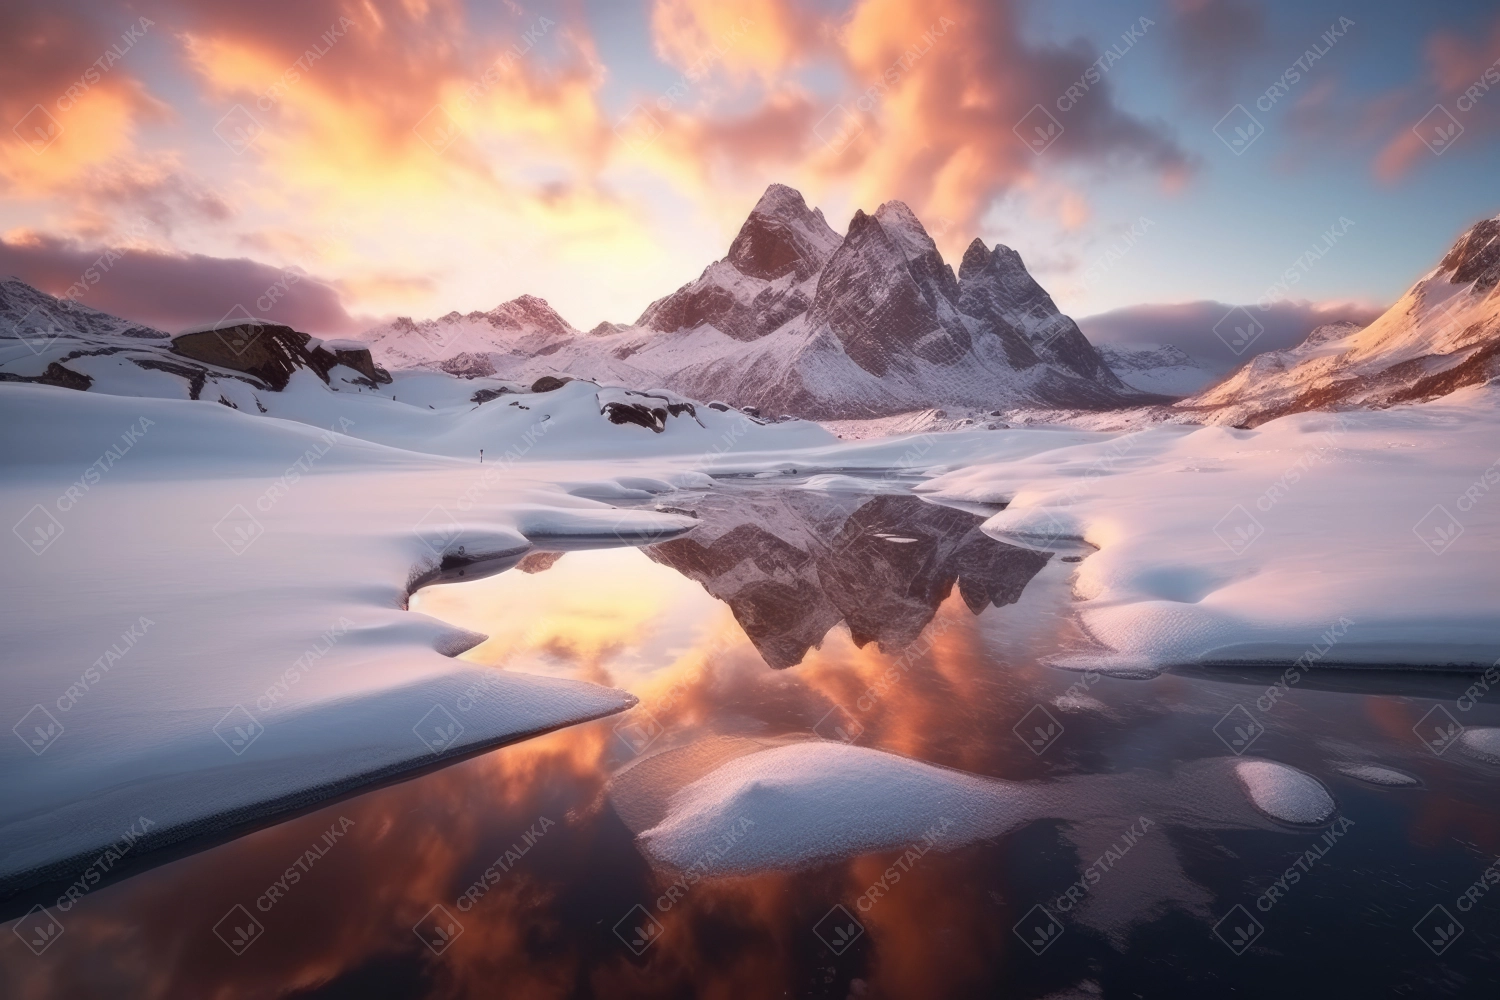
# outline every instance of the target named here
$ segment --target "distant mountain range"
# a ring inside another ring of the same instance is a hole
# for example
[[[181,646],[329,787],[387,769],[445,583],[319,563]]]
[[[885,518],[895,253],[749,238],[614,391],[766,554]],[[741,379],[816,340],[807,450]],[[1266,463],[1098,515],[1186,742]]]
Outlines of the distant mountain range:
[[[872,215],[857,211],[842,237],[794,189],[778,184],[767,189],[734,238],[725,257],[709,265],[697,279],[649,305],[633,325],[602,324],[585,335],[573,329],[543,301],[526,295],[487,313],[454,314],[419,323],[402,317],[365,335],[377,360],[390,367],[431,367],[461,375],[492,375],[525,381],[547,374],[567,374],[635,386],[661,386],[692,397],[814,419],[877,417],[934,407],[987,409],[1030,405],[1106,409],[1166,401],[1123,381],[1027,271],[1017,251],[973,241],[955,273],[913,212],[899,200],[885,203]]]
[[[1323,408],[1376,407],[1435,398],[1500,374],[1500,217],[1479,221],[1387,311],[1365,327],[1344,323],[1318,327],[1296,348],[1259,354],[1217,383],[1177,348],[1095,348],[1027,272],[1015,250],[972,242],[955,274],[906,205],[889,201],[871,216],[858,211],[843,238],[792,189],[773,184],[753,210],[722,260],[710,265],[699,278],[649,306],[635,324],[577,332],[541,299],[524,295],[495,309],[419,322],[404,318],[370,332],[369,341],[321,340],[282,325],[250,321],[174,336],[46,294],[14,278],[0,281],[0,382],[22,381],[126,395],[215,400],[231,407],[275,414],[287,386],[396,396],[387,368],[473,379],[453,389],[475,406],[509,393],[555,388],[561,375],[686,397],[765,414],[852,421],[904,430],[998,425],[1001,411],[1023,411],[1021,419],[1115,424],[1166,421],[1253,426],[1287,413]],[[1244,309],[1236,321],[1253,340],[1254,312]],[[660,430],[655,415],[634,421]]]

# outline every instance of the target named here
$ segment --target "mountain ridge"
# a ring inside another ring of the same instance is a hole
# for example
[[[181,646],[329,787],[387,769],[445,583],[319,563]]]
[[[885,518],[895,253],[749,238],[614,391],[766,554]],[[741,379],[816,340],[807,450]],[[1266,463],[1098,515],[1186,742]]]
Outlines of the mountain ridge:
[[[648,305],[633,325],[602,323],[586,334],[540,322],[501,334],[471,313],[415,323],[403,319],[368,332],[376,358],[391,367],[436,367],[454,374],[496,375],[524,380],[547,374],[571,374],[636,386],[661,386],[691,396],[816,420],[883,416],[936,406],[990,408],[1031,404],[1099,409],[1169,401],[1131,387],[1112,371],[1092,344],[1027,272],[1018,252],[1003,245],[970,244],[956,273],[909,206],[887,200],[872,213],[857,209],[842,237],[794,188],[772,183],[753,207],[722,258],[709,264],[696,278]]]
[[[1419,279],[1388,309],[1368,325],[1330,324],[1315,328],[1302,343],[1290,349],[1257,355],[1223,380],[1175,404],[1174,410],[1213,422],[1252,427],[1285,414],[1314,409],[1361,407],[1381,408],[1407,402],[1423,401],[1500,376],[1500,216],[1478,221],[1461,234],[1436,267]]]

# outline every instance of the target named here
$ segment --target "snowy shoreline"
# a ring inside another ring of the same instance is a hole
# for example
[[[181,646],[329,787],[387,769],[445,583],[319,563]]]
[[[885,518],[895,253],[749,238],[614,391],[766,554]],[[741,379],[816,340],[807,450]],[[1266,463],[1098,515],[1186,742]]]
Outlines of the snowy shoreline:
[[[240,412],[213,403],[109,395],[30,385],[0,389],[0,448],[9,472],[0,500],[32,554],[8,560],[1,623],[13,641],[4,665],[18,740],[0,751],[0,837],[8,846],[0,892],[68,876],[145,817],[153,826],[131,852],[253,821],[537,733],[624,710],[631,696],[594,685],[474,667],[453,659],[475,636],[403,608],[413,587],[504,567],[532,548],[634,544],[690,530],[693,518],[633,506],[670,491],[711,487],[714,476],[755,476],[815,490],[917,491],[938,503],[1006,505],[984,524],[991,535],[1035,548],[1079,538],[1095,548],[1073,573],[1077,615],[1099,647],[1068,652],[1054,666],[1147,677],[1170,665],[1292,664],[1485,669],[1500,655],[1500,623],[1491,601],[1500,588],[1500,500],[1486,503],[1498,390],[1472,386],[1438,402],[1377,411],[1295,414],[1251,430],[1165,425],[1127,434],[1060,428],[961,431],[841,443],[811,423],[766,424],[707,408],[666,418],[662,430],[605,418],[596,385],[573,383],[510,406],[468,404],[418,409],[380,396],[288,395],[302,422]],[[456,458],[483,443],[504,458],[487,466]],[[119,455],[99,465],[124,428],[144,428]],[[121,647],[120,636],[143,617],[153,624]],[[407,450],[432,431],[435,455]]]

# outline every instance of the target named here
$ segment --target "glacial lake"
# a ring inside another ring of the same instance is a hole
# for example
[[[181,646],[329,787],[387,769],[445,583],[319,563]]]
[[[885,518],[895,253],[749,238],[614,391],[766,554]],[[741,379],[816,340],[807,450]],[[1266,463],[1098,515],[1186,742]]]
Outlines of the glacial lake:
[[[1069,580],[1087,547],[1039,551],[985,537],[980,513],[931,504],[904,493],[839,494],[739,481],[659,501],[702,517],[705,526],[657,546],[532,553],[517,567],[485,579],[431,587],[413,596],[413,609],[490,636],[463,658],[495,668],[586,680],[626,689],[640,700],[629,712],[515,743],[383,788],[355,795],[91,891],[60,918],[63,936],[34,956],[17,921],[0,956],[0,995],[19,997],[1078,997],[1361,996],[1494,997],[1500,972],[1500,766],[1430,741],[1433,721],[1500,727],[1500,692],[1474,697],[1472,675],[1333,670],[1304,672],[1289,684],[1282,668],[1179,669],[1142,681],[1058,670],[1044,658],[1087,642],[1072,622]],[[847,742],[986,777],[1046,784],[1089,774],[1118,789],[1119,808],[1085,826],[1048,820],[950,850],[937,838],[804,870],[716,876],[712,860],[693,878],[654,868],[638,846],[619,776],[664,752],[728,756],[743,747],[816,739]],[[1166,787],[1195,760],[1241,756],[1292,764],[1322,781],[1338,808],[1319,825],[1176,821],[1129,789]],[[1407,776],[1403,786],[1370,781],[1373,766]]]

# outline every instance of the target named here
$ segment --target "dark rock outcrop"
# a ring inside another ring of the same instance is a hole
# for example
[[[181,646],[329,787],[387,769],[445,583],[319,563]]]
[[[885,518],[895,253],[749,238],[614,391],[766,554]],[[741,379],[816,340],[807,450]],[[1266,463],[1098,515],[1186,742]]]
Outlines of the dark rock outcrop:
[[[391,376],[374,364],[368,349],[343,347],[331,351],[308,335],[281,324],[246,322],[202,331],[183,333],[172,339],[171,350],[175,354],[221,368],[252,375],[275,391],[282,391],[298,369],[310,370],[326,383],[334,366],[346,365],[374,382],[391,383]]]
[[[538,378],[530,387],[532,393],[548,393],[561,388],[573,379],[569,377],[549,376]]]

